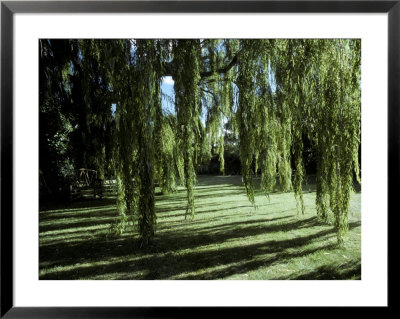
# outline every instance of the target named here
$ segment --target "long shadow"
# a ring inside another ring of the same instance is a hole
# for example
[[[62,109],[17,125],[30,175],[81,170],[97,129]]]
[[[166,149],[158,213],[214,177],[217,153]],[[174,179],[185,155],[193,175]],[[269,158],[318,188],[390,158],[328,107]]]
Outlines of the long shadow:
[[[290,223],[284,224],[261,225],[261,226],[254,225],[237,229],[233,227],[219,231],[214,231],[202,232],[198,230],[196,234],[192,234],[177,232],[172,230],[167,232],[164,232],[157,238],[162,245],[171,252],[172,251],[177,251],[187,249],[193,249],[198,246],[209,245],[215,245],[226,241],[235,239],[255,236],[267,233],[279,232],[283,231],[285,232],[307,227],[310,228],[320,226],[329,227],[319,221],[315,217],[305,220],[295,221]],[[349,229],[360,226],[360,222],[349,224]],[[336,231],[331,227],[327,230],[329,234],[332,234]]]
[[[217,209],[211,210],[209,209],[204,211],[198,210],[200,207],[199,208],[195,210],[195,215],[198,216],[201,214],[206,214],[218,212],[229,211],[230,209],[243,208],[249,208],[252,206],[248,205],[246,205],[242,206],[228,207],[221,209]],[[164,217],[166,217],[170,218],[171,217],[180,217],[184,218],[186,214],[186,212],[182,213],[174,214],[169,214]],[[173,210],[186,211],[186,205],[185,207],[179,208]],[[221,205],[213,205],[214,207],[217,206],[223,206]],[[161,216],[159,217],[162,217],[161,213],[163,212],[159,213]],[[234,214],[231,215],[234,216]]]
[[[215,244],[236,238],[248,237],[268,233],[283,231],[288,231],[301,228],[318,226],[322,224],[314,217],[285,224],[269,224],[260,226],[256,225],[249,226],[238,229],[233,228],[220,231],[197,232],[196,234],[173,230],[165,231],[161,234],[156,234],[155,239],[168,251],[176,251],[186,249],[193,249],[198,246]],[[71,253],[78,256],[81,252],[86,255],[86,249],[89,243],[85,243],[67,244],[59,245],[61,244],[53,245],[49,244],[44,247],[40,247],[40,254],[44,259],[46,255],[50,255],[53,248],[57,251],[61,252],[67,255]],[[107,257],[116,256],[110,251],[104,251],[102,244],[96,244],[90,248],[90,254],[94,256],[101,256],[95,259]],[[132,250],[127,250],[127,254],[132,253]]]
[[[241,205],[239,206],[235,205],[231,206],[232,207],[226,207],[226,205],[231,202],[223,202],[221,203],[204,203],[196,204],[195,206],[195,210],[196,212],[200,212],[200,211],[204,212],[204,208],[208,210],[211,206],[212,207],[224,206],[223,210],[246,207],[252,207],[252,206],[249,201],[249,203],[245,205]],[[168,216],[174,216],[167,213],[172,211],[179,210],[186,210],[187,205],[187,201],[183,201],[178,204],[181,204],[173,207],[170,207],[170,205],[156,205],[156,212],[161,215],[164,214]],[[234,202],[230,203],[234,204]]]
[[[237,221],[239,222],[234,222],[205,227],[202,227],[199,231],[203,232],[208,231],[215,231],[224,230],[229,227],[242,226],[243,226],[244,223],[241,221]],[[289,218],[293,218],[293,216],[286,216],[282,217],[278,217],[276,218],[251,220],[245,222],[245,224],[245,225],[256,224],[264,223],[269,222],[274,222],[278,220],[288,219]]]
[[[198,246],[209,245],[213,245],[231,239],[257,235],[268,232],[279,231],[286,231],[300,227],[311,227],[321,225],[316,218],[310,218],[308,219],[287,224],[273,225],[265,225],[261,227],[254,226],[237,229],[233,228],[224,230],[220,232],[211,231],[204,233],[189,234],[181,232],[171,231],[156,235],[154,245],[145,252],[135,248],[135,241],[131,238],[125,238],[113,240],[107,240],[103,237],[98,237],[93,240],[75,243],[65,243],[53,245],[49,244],[39,249],[40,262],[48,262],[52,260],[64,260],[62,266],[72,265],[81,259],[89,263],[103,260],[111,258],[126,258],[136,253],[140,255],[144,253],[154,254],[153,261],[161,254],[169,254],[183,250],[192,250]],[[334,228],[316,233],[305,238],[303,237],[286,240],[274,245],[274,241],[268,242],[269,246],[278,247],[285,249],[291,247],[297,247],[305,244],[319,237],[330,235],[334,235]],[[235,247],[230,250],[231,256],[247,255],[251,253],[255,245],[246,246],[247,251],[241,251],[242,248]],[[206,267],[208,262],[202,256],[207,256],[207,253],[195,253],[193,254],[199,254],[198,258],[200,258],[193,267]],[[359,226],[359,222],[350,224],[350,229]],[[239,262],[239,259],[229,261],[232,262]],[[174,265],[174,268],[179,269],[179,265]],[[145,259],[141,263],[148,264]],[[218,260],[219,253],[214,257]],[[190,271],[190,269],[185,269],[185,271]]]
[[[70,228],[85,227],[107,223],[117,216],[116,209],[109,208],[108,211],[82,212],[76,211],[68,213],[60,211],[59,215],[53,211],[50,213],[42,212],[39,216],[40,222],[46,222],[64,219],[67,220],[62,224],[39,225],[39,232],[45,232],[53,230],[60,230]],[[160,206],[156,206],[156,214],[160,215],[172,211],[178,210],[179,207],[168,208]],[[74,205],[74,209],[93,207],[100,208],[103,206],[94,205],[94,203],[90,201],[82,201],[80,206]],[[197,214],[204,213],[209,213],[219,211],[218,209],[215,210],[201,211],[202,206],[197,206]],[[168,215],[168,217],[176,217],[180,216],[184,217],[186,213],[179,213],[181,214]],[[222,197],[216,193],[215,195],[203,195],[198,197]],[[186,210],[186,203],[184,200],[179,202],[182,204],[181,210]],[[68,222],[68,218],[77,219],[78,221]],[[106,218],[110,218],[106,221],[99,221],[100,218]],[[79,221],[79,217],[84,220],[85,221]],[[228,195],[232,195],[229,193],[222,196]],[[115,204],[114,200],[110,201]],[[210,207],[209,205],[205,205],[206,207]],[[241,207],[248,207],[246,206],[238,206]],[[68,209],[66,206],[64,209]]]
[[[176,227],[185,227],[188,225],[195,225],[199,226],[201,225],[208,224],[211,222],[219,222],[227,220],[231,220],[233,216],[237,218],[249,218],[249,213],[238,212],[237,214],[228,213],[208,218],[191,220],[189,219],[179,219],[172,221],[165,221],[161,218],[157,220],[157,224],[156,226],[157,230],[163,230],[161,231],[172,229],[176,229]]]
[[[75,232],[66,234],[63,236],[61,238],[53,235],[44,235],[40,237],[40,247],[44,247],[48,245],[56,245],[65,243],[67,241],[72,241],[76,242],[83,241],[89,241],[100,237],[100,235],[95,233],[90,233],[86,231],[81,231],[79,232]]]
[[[81,236],[85,237],[85,235],[84,234],[88,235],[86,237],[93,237],[97,232],[101,232],[103,237],[103,235],[106,235],[111,234],[110,229],[110,223],[106,223],[102,224],[98,224],[87,226],[85,227],[94,227],[90,229],[84,228],[79,228],[75,229],[72,231],[68,230],[56,233],[50,233],[40,234],[39,237],[40,240],[44,239],[45,240],[51,244],[52,244],[51,239],[52,238],[54,238],[54,240],[57,240],[57,237],[63,236],[67,239],[75,237]]]
[[[65,222],[56,224],[39,225],[39,233],[42,233],[50,231],[62,230],[87,227],[94,226],[98,226],[111,223],[115,220],[116,214],[112,213],[102,215],[100,220],[100,216],[91,216],[79,218],[75,218],[78,220],[70,221],[66,220]]]
[[[327,236],[332,234],[333,230],[326,230],[307,236],[293,239],[278,241],[272,240],[260,243],[222,249],[204,251],[200,252],[190,251],[188,253],[179,255],[154,253],[146,258],[139,258],[134,264],[131,260],[118,262],[107,267],[101,266],[91,266],[62,271],[52,274],[43,275],[40,279],[77,279],[95,275],[97,276],[109,273],[128,272],[139,272],[146,273],[139,279],[166,279],[175,276],[217,266],[233,264],[238,264],[235,266],[230,266],[226,269],[214,271],[206,274],[192,275],[187,275],[182,279],[212,279],[223,278],[235,274],[246,272],[263,266],[267,266],[284,259],[294,258],[313,253],[321,249],[329,249],[334,247],[334,245],[291,253],[286,252],[287,249],[298,248],[308,244],[315,240],[322,240]],[[265,260],[257,260],[255,257],[270,254],[276,254]],[[119,249],[117,256],[121,256]]]
[[[284,216],[271,219],[255,220],[245,222],[233,222],[209,226],[210,219],[192,222],[198,226],[191,231],[179,229],[176,223],[169,226],[160,227],[161,232],[156,233],[153,245],[145,249],[139,249],[135,233],[119,238],[106,238],[103,232],[88,237],[81,231],[67,232],[74,238],[74,242],[63,242],[60,238],[52,241],[50,236],[39,248],[40,269],[56,266],[73,266],[73,270],[64,270],[42,276],[39,279],[71,279],[86,278],[97,275],[118,274],[130,273],[141,272],[136,276],[129,279],[167,279],[178,275],[182,279],[218,279],[245,272],[280,261],[307,255],[322,249],[331,249],[331,246],[322,245],[318,248],[301,250],[303,246],[315,241],[321,241],[336,236],[333,227],[323,224],[315,217],[283,223],[274,223],[294,216]],[[39,226],[40,232],[98,225],[109,224],[116,216],[115,211],[100,211],[91,213],[71,213],[70,217],[75,220],[69,223]],[[314,230],[314,234],[306,236],[277,241],[273,240],[238,247],[218,248],[221,243],[242,238],[277,232],[287,232],[307,228],[311,228],[323,226]],[[322,267],[307,274],[300,274],[295,277],[277,279],[306,279],[319,274],[324,278],[328,278],[334,270]],[[96,207],[101,208],[100,202],[85,201],[74,203],[72,209]],[[114,259],[119,260],[109,265],[80,267],[75,265],[81,263],[89,264]],[[210,208],[210,204],[196,207],[199,214],[223,211],[219,209],[202,211],[201,207]],[[58,213],[53,211],[47,215],[45,211],[41,220],[47,222]],[[166,208],[170,212],[178,209],[167,207],[172,204],[165,204],[166,207],[156,207],[160,216]],[[353,273],[343,269],[343,277],[357,275],[357,266]],[[220,266],[203,274],[189,274],[200,270]],[[350,229],[360,226],[360,221],[348,224]],[[161,201],[181,203],[185,200],[171,201],[167,197]],[[299,251],[291,252],[285,250],[299,247]],[[164,217],[184,216],[184,214],[167,215]],[[108,205],[115,204],[115,200],[110,198]],[[268,255],[260,260],[254,257]],[[133,263],[132,257],[139,257]],[[197,247],[202,247],[200,251],[195,251]],[[214,197],[221,197],[217,193]],[[185,204],[182,210],[187,209]],[[220,215],[217,220],[222,220]],[[233,193],[227,193],[230,197]],[[200,196],[210,197],[204,194]],[[233,208],[223,208],[228,210]]]
[[[331,250],[336,248],[335,244],[330,244],[311,249],[303,250],[296,252],[289,253],[285,251],[281,251],[270,258],[266,260],[249,260],[244,263],[240,264],[234,264],[228,267],[221,269],[209,271],[205,273],[201,274],[187,275],[178,279],[187,280],[211,280],[222,279],[230,276],[243,274],[261,267],[265,267],[270,266],[278,262],[284,262],[295,258],[304,257],[312,254],[318,251],[323,250]]]
[[[180,207],[174,206],[176,207],[163,207],[157,206],[155,207],[155,211],[158,216],[161,215],[166,215],[166,217],[175,216],[175,215],[168,214],[169,212],[174,211],[181,210],[185,210],[186,208],[186,203],[182,202],[182,206],[181,204]]]
[[[116,216],[117,207],[108,207],[106,208],[102,207],[99,209],[87,211],[64,212],[48,214],[40,214],[39,217],[39,221],[40,223],[52,221],[56,221],[64,219],[66,220],[71,219],[75,219],[93,217],[99,217],[99,218],[111,215]]]
[[[261,229],[257,227],[248,227],[243,229],[237,230],[233,229],[218,233],[212,232],[199,234],[199,233],[194,234],[179,232],[173,229],[162,234],[156,234],[156,241],[161,244],[162,250],[170,251],[174,251],[182,249],[189,249],[208,244],[213,244],[230,239],[238,237],[243,237],[261,233],[265,231],[265,228]],[[55,259],[62,259],[58,254],[62,254],[65,256],[74,256],[78,259],[93,256],[95,260],[112,257],[116,257],[113,251],[106,248],[110,242],[105,242],[101,237],[88,242],[68,243],[57,243],[55,244],[47,243],[45,247],[40,247],[39,252],[40,257],[39,260],[44,261],[48,260],[50,256]],[[123,251],[121,256],[130,255],[133,251],[132,247],[124,251]],[[87,252],[88,248],[90,252],[88,256]],[[274,224],[268,227],[274,227]]]
[[[134,245],[133,239],[129,238],[108,239],[103,235],[96,235],[93,239],[69,243],[70,242],[55,243],[57,244],[46,243],[46,245],[39,247],[39,259],[41,264],[43,262],[49,264],[53,261],[57,261],[57,265],[67,266],[72,265],[81,261],[90,262],[101,260],[105,258],[109,258],[121,256],[126,256],[132,254]]]
[[[281,277],[273,278],[275,280],[288,280],[286,279],[295,280],[334,280],[357,279],[361,279],[361,266],[360,261],[356,260],[352,260],[344,264],[339,265],[325,265],[321,266],[314,270],[307,273],[297,274],[292,274],[285,277]]]
[[[201,232],[214,230],[214,231],[225,228],[230,227],[232,227],[236,225],[240,225],[240,226],[252,224],[259,224],[267,222],[275,222],[275,221],[284,219],[293,218],[293,216],[284,216],[282,217],[273,218],[267,219],[263,219],[251,220],[247,221],[244,223],[241,221],[221,224],[221,223],[217,225],[203,227],[196,229],[196,230]],[[164,223],[170,226],[165,226],[161,224],[160,230],[164,231],[172,229],[176,229],[176,224],[172,225],[169,225],[171,224],[166,222]],[[199,226],[203,224],[207,224],[206,225],[210,223],[210,219],[206,219],[208,220],[196,221],[190,223]],[[213,220],[218,220],[219,222],[222,218],[216,218]],[[232,218],[227,218],[230,219]]]
[[[238,208],[254,208],[249,201],[245,200],[238,202],[242,205],[236,205],[237,201],[227,201],[220,203],[196,203],[195,208],[196,213],[200,212],[212,212],[216,210],[209,210],[210,207],[215,207],[224,206],[223,210],[228,210]],[[169,216],[179,216],[181,215],[170,215],[166,213],[176,210],[185,210],[187,205],[186,199],[185,201],[181,201],[179,206],[170,207],[170,205],[156,205],[156,212],[160,215],[165,213]],[[263,208],[261,207],[269,208],[280,205],[279,203],[268,203],[261,205],[257,205],[258,208]],[[233,205],[227,208],[227,204]],[[205,211],[204,208],[208,210]],[[245,203],[245,205],[242,204]]]
[[[61,212],[58,216],[56,212],[46,216],[40,215],[40,223],[46,223],[46,225],[40,224],[39,229],[40,233],[57,230],[62,230],[70,228],[80,228],[108,224],[114,220],[117,216],[116,211],[112,208],[108,208],[107,210],[101,211],[62,213]],[[171,215],[167,212],[178,210],[176,207],[168,209],[164,208],[156,207],[156,215],[161,216],[164,212],[168,215],[165,217],[185,217],[185,212]],[[203,211],[200,209],[211,207],[208,205],[201,205],[197,207],[196,214],[210,213],[222,211],[219,209]],[[222,210],[229,210],[227,209],[248,207],[247,205],[245,206],[238,206],[225,208]],[[66,220],[61,223],[50,224],[49,221],[60,221],[64,218]],[[183,206],[180,210],[184,211],[187,206]],[[212,206],[218,206],[217,204]],[[67,220],[71,218],[71,221]]]
[[[310,227],[320,226],[322,224],[314,217],[283,224],[246,225],[241,228],[234,228],[234,224],[230,229],[225,229],[222,231],[210,230],[204,233],[200,227],[197,234],[186,234],[177,233],[173,228],[169,232],[163,231],[163,236],[164,238],[166,233],[172,233],[168,236],[172,239],[172,247],[180,248],[181,247],[185,249],[194,248],[196,243],[200,242],[206,244],[215,244],[237,238],[256,236],[261,234],[293,230],[307,227],[312,228]],[[186,239],[184,243],[178,241],[179,245],[173,243],[173,242],[183,238]]]
[[[52,215],[56,209],[61,211],[71,209],[80,209],[89,208],[102,207],[111,205],[115,205],[115,198],[92,199],[90,198],[80,198],[82,199],[77,199],[73,201],[68,202],[64,201],[56,201],[44,203],[39,203],[39,211],[43,214],[50,210],[52,211]]]

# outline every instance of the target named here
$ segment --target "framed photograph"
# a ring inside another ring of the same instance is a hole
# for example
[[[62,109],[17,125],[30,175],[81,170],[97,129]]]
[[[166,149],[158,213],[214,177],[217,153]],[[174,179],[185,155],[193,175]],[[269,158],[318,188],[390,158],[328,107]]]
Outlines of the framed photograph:
[[[400,1],[359,1],[1,1],[1,317],[103,317],[188,317],[195,311],[200,314],[234,312],[270,311],[279,307],[389,307],[389,216],[399,209],[395,199],[399,185]]]

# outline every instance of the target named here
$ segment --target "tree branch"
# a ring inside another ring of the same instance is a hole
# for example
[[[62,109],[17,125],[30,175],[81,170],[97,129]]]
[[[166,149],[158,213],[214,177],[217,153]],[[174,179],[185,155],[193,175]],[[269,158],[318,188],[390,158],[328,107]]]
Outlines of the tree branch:
[[[209,94],[213,96],[214,99],[215,97],[213,92],[203,88],[204,87],[200,87],[200,91],[201,90],[204,92]]]
[[[203,78],[211,76],[215,73],[220,74],[227,73],[233,66],[237,64],[238,56],[238,54],[236,54],[233,58],[231,62],[226,66],[215,71],[201,72],[200,74],[201,78]]]
[[[212,76],[212,75],[216,73],[219,74],[223,74],[228,72],[231,68],[237,64],[238,60],[238,52],[233,58],[230,63],[226,66],[218,69],[214,71],[208,71],[200,72],[200,75],[201,79]],[[163,76],[174,76],[174,71],[172,62],[167,62],[163,63],[163,70],[164,68]]]
[[[173,78],[173,67],[171,62],[166,62],[164,63],[163,64],[163,70],[164,68],[163,76],[172,76]]]

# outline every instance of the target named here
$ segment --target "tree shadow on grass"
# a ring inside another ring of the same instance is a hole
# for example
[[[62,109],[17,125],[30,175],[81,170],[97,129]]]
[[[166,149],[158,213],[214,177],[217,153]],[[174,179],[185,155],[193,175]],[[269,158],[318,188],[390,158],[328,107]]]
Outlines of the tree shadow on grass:
[[[46,234],[39,249],[39,268],[43,270],[58,266],[53,272],[42,275],[39,279],[88,279],[92,278],[135,279],[221,279],[296,258],[312,254],[320,250],[332,249],[336,247],[324,241],[332,242],[336,236],[334,229],[320,222],[316,217],[297,219],[292,215],[273,218],[266,218],[244,221],[231,220],[243,214],[243,208],[229,214],[230,223],[223,220],[230,210],[249,206],[226,207],[226,203],[222,204],[202,204],[196,205],[196,214],[207,217],[207,214],[222,212],[219,216],[215,217],[216,225],[209,225],[214,217],[191,221],[186,224],[175,222],[162,223],[163,218],[185,216],[181,211],[173,215],[168,213],[179,210],[180,204],[183,212],[186,208],[186,196],[161,196],[161,205],[156,206],[157,214],[160,218],[153,245],[140,250],[136,232],[129,232],[118,238],[106,237],[106,225],[113,221],[116,216],[116,210],[112,209],[116,199],[90,200],[77,201],[59,211],[40,212],[40,232],[53,231],[61,231],[57,234]],[[357,276],[361,270],[356,261],[353,267],[337,270],[334,265],[322,266],[308,273],[303,273],[275,279],[344,279]],[[241,176],[234,178],[231,184],[227,183],[227,179],[215,177],[204,179],[205,187],[216,182],[216,186],[199,189],[198,199],[216,198],[241,194],[245,195],[244,190],[219,191],[223,185],[231,186],[241,182]],[[265,234],[273,234],[279,232],[285,233],[277,240],[266,240],[255,242],[252,239]],[[101,231],[90,231],[81,229],[89,226],[104,227]],[[360,226],[359,221],[349,224],[350,229]],[[232,242],[242,241],[243,245],[228,246]],[[297,235],[297,231],[307,229],[306,235]],[[80,212],[85,207],[94,209]],[[58,223],[51,224],[52,219]],[[313,247],[307,246],[313,242]]]
[[[62,223],[68,223],[74,221],[85,220],[94,218],[98,218],[100,219],[108,217],[117,217],[117,209],[113,207],[103,208],[105,209],[86,211],[82,212],[64,213],[55,213],[51,215],[39,216],[39,223],[43,226],[52,224],[56,225]]]
[[[170,231],[164,231],[162,235],[156,237],[161,237],[164,242],[167,233],[171,242],[168,247],[175,249],[192,249],[196,247],[196,243],[202,243],[202,245],[220,243],[237,238],[250,237],[265,234],[270,234],[276,232],[287,232],[304,228],[310,228],[322,225],[315,216],[307,219],[293,221],[285,223],[280,223],[256,224],[250,225],[250,223],[242,224],[242,227],[237,227],[236,223],[230,224],[225,224],[224,229],[219,229],[219,225],[216,225],[214,229],[211,225],[208,231],[203,231],[203,228],[198,229],[196,234],[176,232],[172,227]],[[181,242],[183,238],[185,242]]]
[[[87,278],[93,276],[122,273],[142,273],[138,278],[129,278],[133,279],[167,279],[181,274],[181,279],[218,279],[227,277],[236,274],[244,273],[258,268],[267,266],[293,258],[301,257],[315,252],[321,249],[333,249],[336,245],[327,245],[316,248],[308,249],[300,249],[295,252],[288,252],[287,249],[299,248],[316,240],[321,241],[333,232],[329,230],[320,232],[307,236],[294,239],[277,241],[273,240],[260,243],[246,245],[221,249],[214,249],[202,251],[192,251],[182,254],[155,253],[145,255],[135,260],[119,261],[110,264],[105,267],[101,265],[77,267],[73,269],[45,275],[39,279],[72,279]],[[223,269],[211,270],[203,272],[199,274],[189,274],[193,272],[209,268],[225,266],[224,265],[228,266]],[[269,258],[258,260],[257,256],[270,255]]]
[[[40,213],[45,215],[49,213],[51,214],[58,213],[54,210],[59,210],[60,212],[72,210],[72,211],[77,210],[88,208],[94,208],[108,206],[112,205],[116,206],[116,200],[113,195],[112,197],[109,197],[101,199],[95,198],[97,199],[91,198],[82,198],[70,201],[56,201],[41,203],[39,203],[39,209]]]
[[[197,217],[202,214],[207,214],[219,212],[228,211],[231,209],[246,208],[251,208],[251,206],[249,205],[240,205],[242,206],[229,207],[225,207],[221,209],[216,209],[210,210],[210,209],[203,211],[201,210],[201,206],[196,209],[195,212],[195,216],[198,216]],[[172,214],[168,214],[164,216],[168,218],[173,217],[182,217],[182,220],[185,220],[186,212],[186,205],[185,207],[172,209],[174,211],[182,211],[182,213]],[[159,217],[163,218],[162,212],[157,212],[157,217]],[[213,205],[213,207],[219,206],[223,206],[216,204],[218,205]],[[193,222],[193,220],[189,220],[187,221]],[[209,208],[210,206],[211,205],[207,206]],[[232,216],[235,214],[231,214]]]
[[[283,277],[272,278],[275,280],[288,280],[286,279],[295,280],[337,280],[356,279],[361,280],[361,266],[360,261],[352,260],[346,263],[338,265],[325,265],[321,266],[316,269],[306,273],[293,274]]]
[[[314,241],[322,241],[335,236],[335,231],[331,228],[316,232],[307,236],[299,237],[283,240],[271,240],[260,243],[250,244],[237,247],[222,248],[217,245],[226,241],[271,232],[288,231],[303,227],[311,228],[322,224],[315,218],[307,219],[284,224],[253,225],[237,229],[233,224],[231,228],[218,231],[210,229],[206,231],[192,234],[174,231],[173,230],[156,235],[154,245],[142,250],[138,249],[137,242],[131,238],[123,238],[107,240],[101,236],[84,242],[51,244],[41,247],[39,251],[40,259],[47,267],[56,266],[73,266],[72,270],[63,270],[41,276],[40,279],[81,279],[112,274],[112,278],[129,279],[166,279],[176,276],[183,276],[178,279],[213,279],[224,278],[234,274],[245,272],[283,260],[307,255],[321,249],[329,249],[327,246],[305,250],[301,248]],[[75,264],[84,263],[89,264],[109,260],[118,260],[107,265],[81,267]],[[225,266],[224,269],[206,271],[196,275],[184,273],[190,273],[218,266]],[[271,254],[266,260],[254,260],[258,256]],[[360,223],[351,223],[350,228],[357,227]],[[294,252],[288,252],[287,249],[299,249]],[[127,273],[132,275],[124,275],[118,276],[118,273]],[[201,246],[207,246],[199,251],[195,251]],[[53,259],[56,263],[50,264]]]
[[[150,249],[154,252],[163,251],[177,251],[185,249],[194,249],[198,246],[216,244],[232,239],[244,237],[254,236],[266,233],[294,230],[300,227],[311,227],[320,225],[319,221],[314,217],[283,224],[246,225],[241,228],[236,228],[234,224],[230,228],[218,231],[210,229],[209,231],[191,233],[189,232],[177,231],[173,228],[160,234],[156,233],[155,238],[155,246]],[[40,257],[44,258],[53,251],[57,251],[67,255],[71,254],[77,256],[81,255],[86,256],[88,246],[91,246],[89,256],[95,256],[95,259],[114,257],[118,256],[111,250],[107,249],[109,246],[114,244],[114,240],[99,237],[89,242],[69,243],[52,245],[50,241],[45,247],[40,247]],[[125,250],[125,254],[131,254],[134,250],[134,245]]]
[[[62,223],[52,223],[44,225],[39,225],[39,232],[42,233],[50,231],[58,231],[77,228],[82,228],[94,226],[99,226],[112,223],[116,217],[116,213],[112,211],[110,212],[102,212],[102,214],[98,213],[96,216],[91,215],[86,217],[77,218],[73,218],[69,220],[71,221],[66,220]]]
[[[235,275],[239,275],[244,274],[262,267],[267,267],[279,262],[280,263],[290,261],[291,259],[303,257],[310,255],[318,251],[323,250],[331,250],[336,248],[336,245],[330,244],[310,249],[300,250],[296,252],[288,252],[284,249],[280,249],[270,258],[266,260],[246,260],[243,262],[238,264],[234,263],[228,267],[222,269],[218,269],[205,272],[201,274],[185,275],[178,279],[187,280],[210,280],[223,279]]]
[[[215,231],[226,228],[230,227],[234,227],[235,225],[239,226],[243,226],[245,224],[241,221],[237,221],[239,222],[234,222],[219,224],[211,226],[200,227],[202,228],[197,231],[203,232],[212,230]],[[278,220],[288,219],[289,218],[293,218],[293,216],[284,216],[282,217],[271,218],[263,219],[259,219],[246,221],[245,225],[255,224],[259,224],[267,222],[274,222]],[[168,222],[169,223],[164,223],[169,225],[168,226],[160,225],[162,227],[160,227],[162,231],[171,230],[176,228],[176,224],[170,225],[172,224]],[[191,224],[198,226],[202,224],[206,224],[206,225],[210,223],[210,219],[206,219],[208,220],[196,221],[192,221]],[[218,220],[219,222],[222,218],[216,218],[213,220]]]

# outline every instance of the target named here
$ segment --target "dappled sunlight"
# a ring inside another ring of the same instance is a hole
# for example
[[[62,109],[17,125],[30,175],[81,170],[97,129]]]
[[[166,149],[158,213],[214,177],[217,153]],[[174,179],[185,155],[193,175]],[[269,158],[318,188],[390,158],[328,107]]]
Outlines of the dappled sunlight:
[[[319,269],[323,278],[357,279],[361,257],[361,39],[39,39],[39,273],[39,279],[286,279],[307,278]]]
[[[361,237],[360,193],[353,194],[350,202],[349,233],[345,247],[339,248],[336,243],[336,234],[334,228],[317,220],[315,208],[315,192],[304,193],[306,214],[298,214],[293,193],[273,193],[268,198],[264,195],[256,195],[257,210],[249,203],[244,190],[235,184],[241,177],[220,176],[206,177],[200,176],[195,192],[196,214],[193,220],[185,219],[186,202],[184,194],[177,193],[156,196],[157,226],[153,244],[146,248],[139,248],[139,236],[136,229],[131,227],[122,236],[116,237],[111,234],[110,227],[117,216],[116,203],[107,199],[103,206],[101,201],[92,204],[75,202],[73,208],[60,208],[39,212],[40,224],[39,279],[251,279],[360,279],[361,252],[360,247]]]

